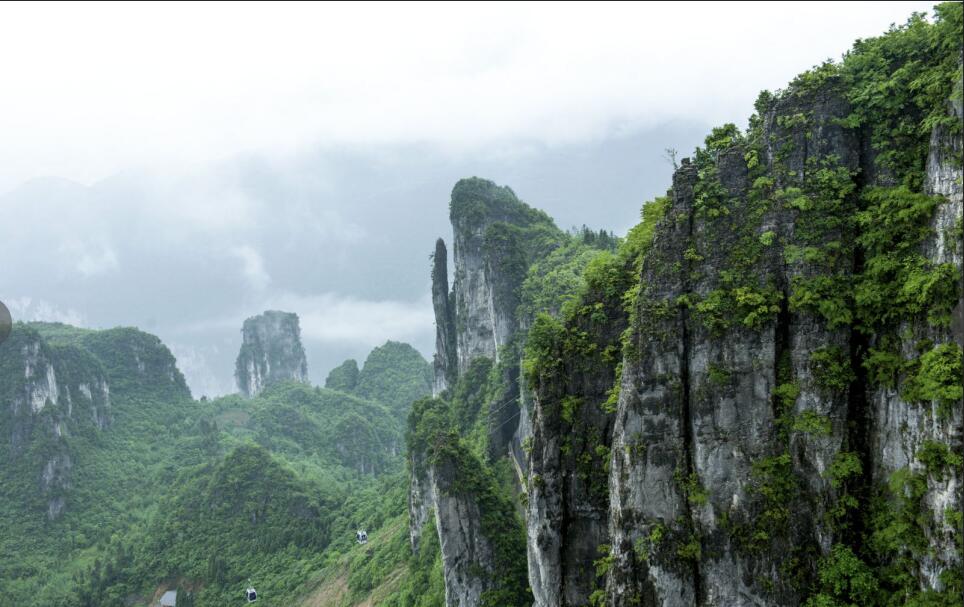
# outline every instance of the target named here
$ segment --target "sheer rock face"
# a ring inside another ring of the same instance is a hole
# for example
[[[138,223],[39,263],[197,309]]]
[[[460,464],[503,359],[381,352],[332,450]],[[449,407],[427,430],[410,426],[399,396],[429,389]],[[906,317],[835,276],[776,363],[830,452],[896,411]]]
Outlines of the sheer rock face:
[[[425,460],[424,454],[416,453],[410,453],[410,481],[408,507],[409,511],[409,526],[410,542],[414,552],[418,553],[420,540],[426,524],[434,514],[436,497],[434,491],[434,480],[431,475],[431,471]]]
[[[482,526],[483,515],[478,504],[485,501],[460,478],[468,472],[459,469],[459,457],[449,452],[441,452],[431,457],[421,452],[410,454],[409,528],[411,544],[414,551],[419,551],[419,541],[426,525],[434,521],[434,532],[438,534],[444,576],[446,605],[450,607],[474,607],[482,604],[482,594],[497,587],[501,581],[496,574],[498,567],[493,544]]]
[[[458,468],[454,462],[443,457],[429,469],[429,479],[435,501],[435,521],[439,539],[445,582],[446,605],[453,607],[473,607],[481,604],[482,594],[498,584],[494,574],[496,567],[494,550],[490,540],[482,530],[482,518],[477,497],[473,493],[459,490]]]
[[[583,371],[568,367],[562,375],[567,379],[539,386],[534,397],[526,473],[529,480],[526,507],[527,547],[529,582],[536,607],[573,607],[587,604],[596,582],[596,570],[588,565],[600,558],[599,547],[608,543],[608,491],[603,461],[593,460],[600,457],[595,448],[610,444],[612,432],[612,419],[601,408],[611,387],[613,372],[612,368]],[[579,403],[569,420],[562,418],[562,400],[568,397],[580,398]]]
[[[437,240],[433,263],[433,300],[436,322],[435,395],[452,386],[476,358],[485,357],[498,363],[504,347],[525,328],[517,317],[521,288],[529,263],[521,231],[537,226],[556,231],[548,216],[529,207],[517,198],[510,188],[479,178],[461,179],[454,187],[451,195],[450,214],[454,237],[454,283],[448,292],[447,251],[442,239]],[[496,403],[496,414],[490,421],[490,453],[499,458],[511,449],[517,452],[516,462],[521,468],[525,466],[521,451],[521,441],[528,433],[519,420],[529,414],[520,410],[524,397],[517,365],[509,364],[504,367],[504,392]]]
[[[608,591],[612,604],[674,607],[695,604],[695,567],[676,558],[673,550],[662,550],[669,542],[651,542],[647,555],[634,549],[656,535],[684,536],[688,534],[689,507],[677,481],[678,470],[687,470],[691,464],[687,441],[689,418],[687,407],[687,375],[686,318],[661,302],[671,302],[686,292],[683,272],[666,270],[683,263],[683,254],[690,238],[693,191],[697,168],[685,161],[674,177],[672,204],[644,264],[642,275],[640,330],[633,336],[635,357],[624,362],[620,395],[613,436],[610,481],[610,535],[613,563],[609,573]]]
[[[876,481],[886,483],[893,473],[904,468],[919,472],[925,468],[916,455],[925,444],[933,441],[949,445],[952,452],[961,453],[964,448],[964,402],[941,408],[936,401],[926,405],[906,402],[902,397],[899,384],[893,387],[877,387],[870,392],[872,428],[873,474]],[[964,214],[961,156],[963,136],[951,134],[945,127],[938,125],[932,133],[926,169],[925,192],[946,197],[936,210],[931,225],[933,234],[922,243],[921,254],[935,264],[953,263],[959,280],[964,262],[964,244],[953,232]],[[922,589],[942,590],[941,571],[962,566],[961,554],[954,544],[951,525],[945,516],[947,510],[962,510],[962,478],[960,469],[948,468],[940,479],[929,473],[923,500],[930,512],[930,524],[925,532],[930,550],[920,559],[918,579]],[[964,348],[964,299],[960,299],[952,314],[950,327],[935,327],[926,322],[909,322],[902,324],[900,354],[909,361],[918,355],[917,344],[927,340],[935,344],[955,343]],[[960,102],[953,102],[949,111],[959,119],[964,115]],[[959,282],[958,293],[964,292]]]
[[[519,430],[530,435],[526,442],[528,455],[524,469],[527,479],[526,522],[529,583],[536,607],[580,607],[589,604],[602,579],[590,564],[605,556],[599,549],[609,544],[609,497],[607,469],[613,433],[613,416],[608,403],[616,372],[617,359],[603,355],[609,344],[618,343],[629,322],[621,298],[611,299],[594,291],[584,303],[607,321],[601,324],[589,314],[576,316],[571,327],[573,333],[587,336],[588,342],[578,353],[561,357],[558,370],[538,374],[531,383],[531,416],[525,416]]]
[[[240,392],[244,395],[250,397],[258,395],[271,383],[283,381],[295,381],[308,384],[307,363],[305,353],[301,343],[299,322],[296,314],[276,311],[267,311],[262,314],[246,320],[242,328],[243,342],[237,359],[235,375]]]
[[[709,151],[718,190],[708,195],[703,165],[685,160],[674,175],[671,200],[643,262],[634,324],[624,356],[616,414],[601,413],[612,369],[565,368],[559,380],[518,392],[526,401],[509,444],[511,460],[526,483],[526,522],[529,583],[536,607],[585,605],[600,582],[590,564],[600,558],[598,546],[611,546],[605,582],[607,604],[615,607],[798,606],[816,583],[818,565],[836,543],[853,544],[846,527],[833,523],[844,492],[884,488],[896,471],[906,470],[927,477],[923,499],[927,551],[915,561],[919,588],[942,590],[941,573],[962,567],[946,511],[961,510],[962,473],[958,468],[927,475],[920,451],[934,442],[961,453],[964,403],[909,403],[902,396],[906,374],[892,387],[874,385],[861,362],[878,339],[794,298],[801,287],[826,276],[851,283],[864,262],[853,220],[865,188],[896,185],[892,174],[878,166],[866,132],[845,127],[851,110],[837,83],[831,78],[813,89],[779,97],[760,115],[760,149],[729,145]],[[462,373],[476,356],[497,356],[499,346],[524,327],[509,313],[515,277],[499,274],[513,251],[485,246],[486,215],[457,212],[453,193],[456,279],[451,296],[444,298],[447,282],[432,281],[437,318],[448,328],[446,303],[453,300],[457,368]],[[459,495],[444,506],[437,468],[412,477],[412,545],[434,509],[440,540],[452,601],[475,601],[479,595],[461,572],[459,555],[485,560],[488,548],[481,539],[469,545],[478,512],[468,495]],[[938,125],[931,138],[924,192],[943,196],[919,253],[933,264],[950,264],[960,278],[964,245],[959,236],[962,207],[961,137]],[[964,344],[964,298],[947,326],[909,319],[897,328],[900,355],[909,362],[920,356],[920,344]],[[594,492],[594,479],[579,476],[580,443],[591,432],[593,444],[611,447],[603,499]],[[832,483],[832,465],[842,457],[857,457],[864,473],[846,483]],[[573,418],[562,419],[560,403],[569,396],[583,399]],[[436,390],[446,376],[448,355],[436,358]],[[835,252],[816,262],[799,254],[808,248]],[[824,366],[827,359],[848,371],[834,381]],[[805,194],[815,205],[801,207],[785,193]],[[720,310],[706,304],[722,293],[731,300]],[[747,295],[761,298],[748,306],[737,301]],[[439,353],[449,343],[439,330]]]
[[[644,263],[639,304],[640,328],[633,337],[633,354],[625,359],[613,440],[610,485],[610,531],[613,560],[607,583],[612,605],[796,605],[802,598],[779,570],[780,563],[793,558],[799,573],[812,576],[819,556],[827,554],[836,540],[826,512],[837,492],[828,479],[828,469],[840,451],[864,451],[879,483],[901,468],[922,469],[914,454],[929,439],[960,449],[961,405],[942,420],[932,406],[902,402],[898,390],[875,388],[865,394],[866,376],[829,389],[821,380],[812,354],[835,350],[853,368],[852,354],[864,346],[850,326],[837,327],[814,313],[786,305],[793,284],[823,272],[849,276],[855,266],[853,236],[843,229],[823,231],[817,243],[808,234],[799,210],[777,205],[764,213],[755,234],[773,243],[744,273],[779,295],[780,311],[771,319],[751,329],[737,324],[717,332],[701,320],[699,306],[678,306],[679,300],[704,301],[719,285],[721,273],[740,245],[733,237],[752,211],[752,197],[743,150],[732,146],[717,158],[718,175],[728,201],[728,213],[708,219],[700,207],[696,166],[685,162],[674,177],[672,204]],[[831,84],[816,92],[778,100],[764,118],[766,174],[777,188],[798,187],[807,191],[809,173],[827,165],[850,174],[854,193],[844,197],[841,208],[826,211],[826,217],[852,215],[860,186],[863,145],[858,134],[839,125],[850,109]],[[961,141],[938,129],[933,135],[927,173],[927,192],[947,196],[933,217],[934,236],[923,244],[924,254],[935,263],[954,263],[960,276],[962,244],[946,236],[962,213],[959,158]],[[739,530],[751,524],[765,506],[752,488],[760,482],[757,462],[774,460],[783,452],[800,487],[800,502],[790,506],[790,528],[750,552],[741,545]],[[925,499],[934,520],[928,539],[933,550],[920,564],[920,587],[940,589],[939,573],[960,564],[943,511],[960,507],[960,471],[953,471],[938,481],[931,474]],[[816,269],[786,253],[791,246],[823,246],[837,242],[844,253],[829,268]],[[820,432],[793,424],[781,438],[776,422],[780,412],[773,390],[790,381],[795,389],[788,420],[821,419]],[[961,342],[960,319],[948,329],[910,325],[903,356],[914,357],[913,345],[926,337],[936,343]],[[682,555],[676,548],[689,542],[700,550]],[[788,119],[806,114],[806,121]]]
[[[432,295],[436,324],[436,345],[433,392],[436,397],[452,387],[473,361],[483,356],[497,362],[504,348],[519,329],[516,313],[519,303],[518,291],[525,276],[525,252],[516,230],[538,222],[551,223],[546,216],[522,204],[510,189],[479,178],[461,180],[453,189],[450,210],[454,239],[453,253],[454,281],[449,291],[447,248],[440,238],[436,243],[432,269]],[[442,554],[447,606],[479,606],[482,593],[500,583],[492,573],[497,570],[492,545],[483,533],[477,495],[458,489],[458,467],[444,457],[428,462],[425,453],[409,452],[411,468],[409,503],[411,544],[416,551],[425,526],[433,516]],[[490,454],[496,458],[511,452],[518,471],[526,465],[520,442],[526,433],[518,419],[526,417],[520,409],[518,366],[508,365],[503,369],[505,392],[495,399],[489,425]]]

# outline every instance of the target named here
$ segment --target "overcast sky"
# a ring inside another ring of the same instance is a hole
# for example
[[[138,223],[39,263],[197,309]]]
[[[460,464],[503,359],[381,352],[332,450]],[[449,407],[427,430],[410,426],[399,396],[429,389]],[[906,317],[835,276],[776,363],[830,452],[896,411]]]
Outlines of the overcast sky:
[[[791,76],[825,58],[838,57],[857,37],[873,36],[916,10],[930,11],[929,2],[736,3],[440,4],[331,5],[302,3],[141,5],[99,4],[3,4],[0,8],[0,163],[4,189],[33,176],[58,175],[88,184],[133,164],[207,161],[245,151],[284,150],[323,141],[331,144],[427,141],[458,145],[526,137],[553,143],[599,137],[612,128],[654,124],[671,117],[698,118],[709,123],[744,120],[759,89],[781,87]]]
[[[447,195],[457,177],[475,174],[509,184],[529,202],[548,211],[564,226],[585,223],[622,232],[635,222],[641,202],[669,186],[669,167],[658,157],[665,146],[689,152],[709,126],[731,121],[744,126],[759,90],[780,88],[799,72],[827,58],[838,58],[856,38],[874,36],[932,2],[825,3],[409,4],[269,4],[0,4],[0,296],[20,318],[60,319],[91,326],[134,324],[157,333],[174,348],[196,394],[227,392],[242,319],[271,306],[300,313],[316,382],[344,356],[358,356],[388,338],[408,340],[430,356],[433,330],[428,300],[427,256],[436,235],[447,236]]]

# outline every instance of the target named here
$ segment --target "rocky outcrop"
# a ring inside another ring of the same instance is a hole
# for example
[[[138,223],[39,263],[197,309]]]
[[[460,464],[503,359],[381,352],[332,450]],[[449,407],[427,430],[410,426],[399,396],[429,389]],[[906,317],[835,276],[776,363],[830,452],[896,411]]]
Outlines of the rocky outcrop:
[[[497,570],[496,555],[491,539],[483,528],[478,496],[474,493],[458,490],[465,471],[459,470],[456,459],[443,458],[428,470],[434,501],[435,521],[440,544],[445,583],[446,605],[454,607],[470,607],[482,604],[483,593],[497,587],[501,583],[495,574]]]
[[[425,454],[421,452],[409,452],[409,495],[408,499],[410,544],[414,552],[418,552],[420,542],[426,523],[430,523],[434,515],[436,497],[434,491],[434,479],[431,474],[431,468],[425,460]]]
[[[682,266],[684,252],[690,239],[690,216],[696,168],[686,160],[674,176],[673,202],[644,264],[641,282],[645,286],[639,297],[640,324],[634,331],[632,357],[625,361],[613,436],[610,480],[610,533],[612,564],[609,571],[608,592],[612,605],[640,605],[674,607],[696,604],[696,566],[677,558],[674,550],[666,550],[670,538],[686,539],[692,534],[690,507],[677,481],[692,468],[688,438],[692,431],[689,426],[686,333],[686,317],[673,303],[686,291],[683,272],[672,270]]]
[[[466,373],[474,360],[485,357],[498,364],[503,356],[511,356],[500,368],[502,377],[499,392],[490,396],[491,411],[487,421],[490,458],[500,458],[510,450],[515,452],[514,462],[521,469],[527,466],[520,446],[528,434],[528,411],[522,411],[524,397],[519,378],[522,339],[514,339],[524,333],[524,321],[519,318],[520,290],[530,264],[538,257],[547,253],[544,241],[559,241],[562,235],[548,216],[520,201],[511,189],[480,178],[460,179],[451,194],[450,213],[454,237],[454,284],[448,292],[447,251],[443,239],[438,239],[433,259],[432,292],[436,323],[436,342],[434,395],[439,396],[445,390],[453,387],[460,376]]]
[[[459,181],[452,190],[450,213],[454,237],[454,283],[449,291],[447,249],[442,238],[436,242],[432,271],[432,297],[436,321],[436,351],[434,361],[433,395],[445,397],[452,389],[475,404],[473,410],[458,413],[461,426],[474,424],[481,409],[486,406],[487,457],[493,461],[511,453],[519,474],[527,466],[520,442],[529,434],[528,413],[522,410],[518,363],[522,351],[509,349],[521,326],[516,317],[520,301],[520,288],[532,256],[533,243],[527,243],[523,231],[538,226],[553,235],[560,234],[546,215],[527,206],[510,189],[482,179],[474,178]],[[442,552],[449,605],[478,605],[482,592],[506,582],[493,577],[497,567],[481,529],[479,496],[454,491],[466,473],[451,461],[435,459],[429,464],[426,453],[410,450],[410,537],[415,550],[426,523],[434,515]],[[511,358],[498,367],[498,388],[486,395],[464,394],[465,386],[455,387],[461,376],[481,372],[472,363],[484,358],[497,364],[505,354]]]
[[[157,337],[129,328],[96,331],[46,323],[16,324],[9,339],[0,346],[0,432],[9,446],[9,465],[0,469],[0,474],[10,473],[9,480],[14,483],[26,478],[32,479],[49,519],[59,518],[68,508],[78,469],[83,469],[82,451],[74,448],[76,440],[88,440],[110,430],[114,423],[114,410],[118,402],[139,407],[164,399],[173,402],[190,402],[190,393],[172,355]],[[18,497],[33,499],[33,494]]]
[[[525,468],[527,483],[526,517],[529,584],[537,607],[573,607],[587,605],[604,581],[595,568],[586,565],[606,557],[605,548],[609,543],[609,494],[607,470],[613,433],[613,416],[608,404],[616,375],[617,357],[606,355],[608,344],[618,343],[628,321],[621,299],[610,289],[587,288],[582,294],[582,310],[567,319],[568,326],[546,343],[539,320],[533,330],[538,335],[537,342],[548,348],[537,354],[544,362],[525,384],[532,388],[531,419],[525,415],[520,431],[530,428],[531,438],[524,439],[528,455]],[[578,339],[578,347],[568,347]]]
[[[262,314],[245,320],[242,330],[242,345],[237,359],[235,375],[238,387],[242,394],[249,397],[260,394],[268,384],[283,381],[292,381],[308,383],[306,356],[301,342],[299,322],[296,314],[277,311],[267,311]]]
[[[10,338],[0,348],[0,365],[4,370],[5,395],[0,395],[7,403],[0,426],[8,439],[11,468],[36,479],[39,492],[46,504],[47,517],[52,520],[60,517],[66,509],[68,491],[72,484],[73,463],[69,446],[71,435],[89,428],[98,431],[105,429],[111,422],[110,388],[103,367],[87,351],[72,345],[51,345],[36,330],[25,325],[16,325]]]
[[[413,465],[409,503],[410,537],[413,550],[419,550],[419,540],[426,524],[430,524],[433,518],[439,539],[445,585],[446,606],[467,607],[481,605],[483,593],[498,586],[496,558],[491,540],[482,528],[482,514],[479,509],[478,497],[474,492],[459,490],[460,476],[457,460],[444,456],[430,462],[419,454]]]
[[[458,372],[463,373],[474,358],[485,356],[498,362],[501,348],[507,344],[518,328],[516,311],[519,301],[518,290],[527,269],[524,247],[515,229],[539,223],[552,224],[548,217],[522,203],[510,188],[477,178],[460,180],[453,189],[450,208],[454,237],[454,274],[453,297],[455,304],[455,317]]]

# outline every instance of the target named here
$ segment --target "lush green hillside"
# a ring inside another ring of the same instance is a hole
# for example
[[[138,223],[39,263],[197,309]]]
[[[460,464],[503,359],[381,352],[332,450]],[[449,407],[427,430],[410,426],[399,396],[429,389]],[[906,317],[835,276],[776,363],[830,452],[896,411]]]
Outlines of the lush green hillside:
[[[375,535],[381,526],[404,517],[402,400],[427,394],[427,363],[408,345],[390,342],[373,353],[365,382],[367,393],[386,401],[369,400],[352,393],[290,382],[272,385],[256,398],[234,396],[193,401],[170,353],[157,338],[130,328],[94,331],[53,324],[19,324],[0,350],[0,402],[6,403],[0,431],[11,451],[0,471],[6,498],[0,502],[0,605],[145,605],[161,590],[180,588],[179,604],[226,605],[238,602],[249,578],[261,593],[263,605],[288,605],[307,594],[322,574],[355,546],[355,529],[367,528]],[[404,565],[411,551],[397,550],[394,542],[390,562]],[[47,466],[56,472],[49,489],[41,489]],[[47,504],[61,504],[64,509],[52,518]],[[46,368],[50,367],[57,394],[51,395]],[[365,594],[367,586],[354,580],[356,594]],[[107,387],[103,398],[96,388],[102,380]],[[41,396],[53,396],[34,412]],[[393,381],[402,396],[394,396]]]
[[[404,420],[413,401],[431,393],[431,367],[411,345],[388,340],[384,345],[377,347],[371,351],[360,370],[355,360],[349,359],[331,371],[326,380],[326,387],[345,392],[386,404]]]

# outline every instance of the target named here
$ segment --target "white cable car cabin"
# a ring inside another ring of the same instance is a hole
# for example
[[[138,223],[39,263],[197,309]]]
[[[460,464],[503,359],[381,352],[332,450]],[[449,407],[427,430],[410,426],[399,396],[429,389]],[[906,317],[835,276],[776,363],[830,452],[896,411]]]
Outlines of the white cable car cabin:
[[[254,587],[250,587],[246,589],[245,593],[248,603],[254,603],[257,599],[257,593]]]
[[[356,539],[358,543],[363,545],[368,543],[368,536],[366,531],[362,530],[358,530],[356,533]]]

